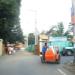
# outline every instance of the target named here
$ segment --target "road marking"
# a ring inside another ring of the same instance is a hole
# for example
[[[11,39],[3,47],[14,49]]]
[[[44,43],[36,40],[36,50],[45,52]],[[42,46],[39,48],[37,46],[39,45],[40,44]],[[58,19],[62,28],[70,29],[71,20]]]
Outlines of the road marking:
[[[57,71],[61,73],[63,75],[68,75],[60,69],[57,69]]]

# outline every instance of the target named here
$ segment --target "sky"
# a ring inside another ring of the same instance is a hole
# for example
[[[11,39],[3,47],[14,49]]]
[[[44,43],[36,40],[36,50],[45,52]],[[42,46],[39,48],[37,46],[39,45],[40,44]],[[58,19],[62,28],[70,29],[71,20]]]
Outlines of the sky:
[[[37,30],[39,33],[43,31],[48,31],[53,25],[57,25],[59,22],[63,22],[65,29],[66,31],[68,27],[68,25],[71,21],[71,0],[22,0],[21,4],[20,13],[20,21],[21,27],[24,33],[25,34],[32,33],[33,32],[34,34],[37,27]]]

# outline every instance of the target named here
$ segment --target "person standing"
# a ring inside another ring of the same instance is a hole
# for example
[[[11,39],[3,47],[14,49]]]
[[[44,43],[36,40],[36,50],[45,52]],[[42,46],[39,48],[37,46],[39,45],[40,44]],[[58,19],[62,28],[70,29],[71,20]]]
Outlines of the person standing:
[[[45,53],[48,47],[46,42],[42,48],[43,59],[45,60]]]

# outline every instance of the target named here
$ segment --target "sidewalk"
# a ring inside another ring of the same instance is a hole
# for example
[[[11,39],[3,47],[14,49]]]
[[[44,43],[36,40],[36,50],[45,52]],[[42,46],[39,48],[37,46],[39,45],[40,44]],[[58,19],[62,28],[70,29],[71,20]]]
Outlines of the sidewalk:
[[[66,63],[68,64],[64,64],[63,67],[69,71],[75,74],[75,64],[71,63]]]

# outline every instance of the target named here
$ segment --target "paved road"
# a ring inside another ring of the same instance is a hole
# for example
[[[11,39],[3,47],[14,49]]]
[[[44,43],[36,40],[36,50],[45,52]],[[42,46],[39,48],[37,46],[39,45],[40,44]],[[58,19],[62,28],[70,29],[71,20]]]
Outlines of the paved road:
[[[61,60],[61,64],[57,65],[59,64],[42,64],[39,57],[34,55],[29,55],[27,56],[23,54],[17,54],[15,55],[11,56],[13,55],[8,56],[4,57],[6,56],[0,57],[0,75],[74,75],[70,73],[70,72],[63,68],[63,63],[67,62],[73,59],[73,57],[68,57],[70,58],[66,57],[62,57]]]
[[[62,56],[61,59],[61,64],[68,63],[68,62],[72,62],[74,58],[73,56]]]

